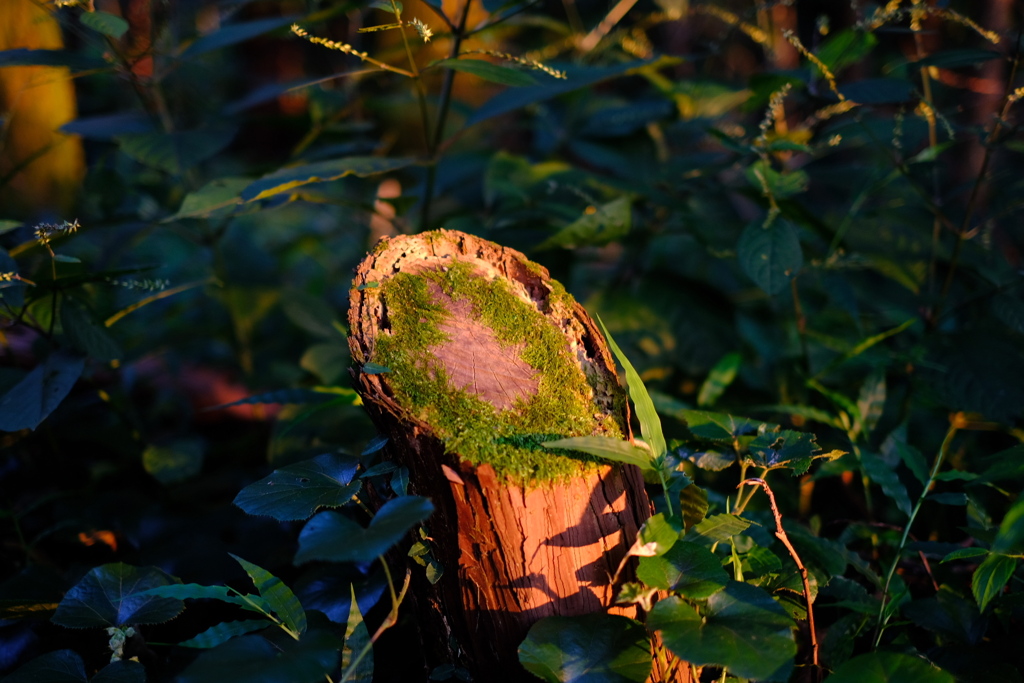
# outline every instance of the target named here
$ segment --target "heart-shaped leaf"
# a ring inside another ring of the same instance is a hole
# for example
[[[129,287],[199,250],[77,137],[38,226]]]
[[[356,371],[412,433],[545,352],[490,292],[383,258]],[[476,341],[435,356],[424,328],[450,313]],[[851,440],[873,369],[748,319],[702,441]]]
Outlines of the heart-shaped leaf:
[[[723,589],[729,582],[730,578],[718,558],[705,547],[691,542],[680,541],[674,545],[663,555],[655,557],[641,557],[637,571],[637,578],[646,584],[665,590],[671,590],[691,599],[704,599]]]
[[[323,454],[312,459],[296,463],[275,471],[270,475],[244,488],[235,498],[233,503],[251,515],[266,515],[282,521],[307,519],[322,507],[339,507],[348,503],[361,487],[360,480],[352,481],[358,467],[358,460],[337,454]]]
[[[371,562],[401,540],[404,535],[415,525],[425,520],[433,511],[433,506],[429,499],[417,496],[404,496],[388,501],[376,514],[367,528],[337,512],[328,511],[320,513],[308,522],[299,535],[299,549],[294,560],[298,564],[318,560],[338,562]]]
[[[572,617],[547,617],[534,624],[519,649],[519,662],[530,672],[549,683],[566,683],[577,681],[592,683],[641,683],[647,679],[651,669],[650,643],[645,629],[640,623],[622,616],[594,613]]]
[[[154,567],[139,568],[121,563],[104,565],[93,569],[65,595],[52,619],[53,623],[72,628],[109,627],[120,627],[128,625],[163,623],[177,616],[184,608],[184,603],[179,599],[159,597],[143,593],[152,588],[180,583],[177,579]]]
[[[770,681],[783,681],[788,679],[796,649],[792,631],[796,625],[780,605],[761,589],[745,583],[730,581],[726,587],[709,598],[702,618],[692,606],[674,596],[659,602],[650,613],[649,626],[659,631],[667,647],[680,658],[699,666],[710,665],[727,667],[734,676]]]

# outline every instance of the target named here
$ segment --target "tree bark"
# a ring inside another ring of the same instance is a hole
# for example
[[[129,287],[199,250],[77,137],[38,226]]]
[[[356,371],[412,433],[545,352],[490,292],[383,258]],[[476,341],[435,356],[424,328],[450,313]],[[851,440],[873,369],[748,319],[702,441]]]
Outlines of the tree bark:
[[[615,593],[631,571],[611,582],[650,509],[638,469],[626,466],[592,465],[570,480],[531,483],[512,481],[487,463],[473,464],[446,447],[433,426],[395,390],[389,372],[353,371],[357,388],[379,430],[390,438],[386,454],[410,470],[410,490],[432,499],[436,511],[427,523],[435,556],[445,571],[433,587],[421,576],[416,592],[417,614],[431,666],[449,662],[468,668],[476,681],[536,681],[518,664],[517,649],[532,624],[544,617],[577,615],[601,611],[637,617],[635,608],[614,606]],[[444,231],[383,239],[358,268],[352,290],[349,316],[351,352],[356,363],[374,362],[376,346],[383,336],[393,334],[385,283],[400,273],[422,274],[446,270],[458,261],[472,265],[474,277],[507,282],[510,290],[557,329],[590,386],[594,414],[612,418],[624,433],[628,429],[622,392],[604,339],[581,305],[559,292],[546,270],[515,251],[460,232]],[[447,297],[435,288],[431,294],[449,313],[441,326],[449,341],[431,348],[452,383],[488,401],[497,411],[522,409],[522,398],[537,390],[536,371],[515,354],[522,350],[500,345],[472,304]]]

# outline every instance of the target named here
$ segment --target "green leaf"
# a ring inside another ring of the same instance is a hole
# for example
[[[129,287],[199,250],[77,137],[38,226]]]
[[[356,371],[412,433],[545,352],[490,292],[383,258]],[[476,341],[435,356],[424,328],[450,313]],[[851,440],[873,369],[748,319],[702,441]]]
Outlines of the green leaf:
[[[860,430],[866,435],[870,436],[882,415],[886,398],[886,390],[885,373],[881,370],[877,370],[868,376],[861,388],[857,403],[858,411],[861,419]]]
[[[335,385],[346,375],[351,362],[350,352],[347,346],[338,342],[329,342],[312,345],[304,353],[299,362],[300,367],[315,375],[322,384],[329,385]]]
[[[720,560],[704,546],[689,542],[681,541],[671,546],[667,553],[658,557],[641,557],[637,571],[637,578],[645,584],[664,590],[669,590],[691,599],[704,599],[723,589],[730,580],[730,576],[722,566]]]
[[[926,500],[940,504],[956,506],[964,506],[968,504],[968,499],[966,493],[946,492],[941,493],[929,493]]]
[[[703,440],[726,442],[731,443],[736,437],[746,435],[757,431],[762,423],[756,420],[720,413],[692,410],[680,410],[679,417],[685,421],[688,429],[696,437]],[[768,424],[765,429],[771,429],[776,426]]]
[[[613,353],[626,372],[627,385],[630,397],[633,403],[637,417],[640,423],[642,436],[651,449],[652,455],[656,457],[667,452],[667,446],[663,434],[660,420],[653,403],[642,380],[627,358],[608,331],[603,322],[598,315],[597,321]]]
[[[741,268],[757,285],[770,295],[778,294],[798,273],[803,263],[802,251],[795,228],[786,220],[776,219],[766,228],[758,221],[751,222],[742,233],[737,246],[737,254]]]
[[[280,169],[250,184],[241,194],[242,200],[248,202],[263,199],[287,192],[310,183],[332,181],[351,175],[366,177],[391,172],[412,165],[416,160],[408,158],[365,157],[347,157],[343,158]]]
[[[1015,570],[1017,561],[1015,558],[995,553],[991,553],[976,569],[972,578],[971,588],[979,607],[979,610],[984,611],[989,602],[1001,593]]]
[[[166,444],[148,446],[143,453],[142,460],[145,470],[162,484],[166,486],[180,483],[198,475],[202,469],[205,452],[205,444],[200,438],[184,438],[175,440]]]
[[[75,349],[98,361],[107,362],[122,359],[122,354],[120,348],[102,325],[96,322],[92,316],[79,306],[67,300],[60,308],[61,322],[64,332]]]
[[[83,661],[79,655],[72,650],[65,649],[47,653],[33,659],[3,679],[3,683],[86,683],[88,679]]]
[[[203,631],[192,638],[178,644],[183,647],[206,649],[215,647],[237,636],[248,634],[271,626],[271,622],[264,620],[247,620],[223,622]]]
[[[307,519],[322,507],[340,507],[350,502],[352,498],[361,488],[360,480],[353,481],[358,465],[358,460],[346,456],[334,454],[323,454],[312,459],[293,464],[277,470],[270,475],[242,489],[234,500],[234,504],[250,514],[268,516],[281,521]]]
[[[206,184],[200,190],[187,194],[176,214],[167,218],[164,222],[187,218],[205,218],[228,215],[241,203],[240,193],[253,182],[251,178],[237,177],[227,177],[214,180]]]
[[[652,470],[652,453],[647,449],[613,437],[592,436],[574,437],[541,443],[546,448],[559,448],[580,451],[603,459],[637,466],[642,470]]]
[[[159,624],[174,618],[185,608],[181,600],[143,594],[147,589],[180,582],[176,579],[154,567],[139,568],[121,563],[104,565],[93,569],[65,595],[52,619],[54,623],[71,628],[108,627],[118,627],[141,624]]]
[[[741,534],[751,525],[751,521],[735,515],[722,513],[708,517],[691,528],[684,536],[684,540],[709,546],[719,542],[726,541],[732,537]]]
[[[901,459],[919,482],[923,486],[927,484],[930,476],[929,467],[924,457],[917,449],[901,440],[893,439],[892,443]]]
[[[273,643],[258,635],[242,635],[204,652],[176,679],[176,683],[222,683],[229,681],[252,683],[322,683],[337,665],[341,643],[337,637],[324,630],[309,631],[297,642],[287,639]]]
[[[680,505],[685,527],[688,529],[704,520],[709,508],[707,491],[699,487],[695,484],[691,484],[682,490],[680,497]]]
[[[61,254],[56,254],[52,257],[55,262],[68,263],[81,263],[81,260],[78,258],[73,256]]]
[[[858,62],[869,54],[877,44],[878,40],[874,33],[865,30],[851,29],[844,29],[828,37],[816,51],[816,55],[835,75],[847,66]],[[814,71],[816,79],[824,76],[813,63],[811,67]]]
[[[535,85],[539,82],[531,75],[523,70],[500,65],[477,59],[460,59],[456,58],[441,60],[430,65],[430,68],[439,67],[473,75],[485,80],[505,85],[521,87]]]
[[[988,555],[989,551],[983,548],[973,547],[968,548],[962,548],[948,553],[940,562],[940,564],[954,560],[975,558]]]
[[[895,471],[880,457],[869,452],[861,452],[861,467],[870,480],[879,485],[884,493],[895,503],[899,510],[909,517],[912,511],[910,499],[905,487],[898,477]]]
[[[102,34],[118,39],[128,31],[130,25],[121,17],[101,11],[93,11],[91,12],[83,12],[80,16],[80,22],[87,27],[92,29]]]
[[[519,648],[519,661],[526,670],[549,683],[643,683],[651,673],[650,643],[645,629],[640,623],[622,616],[595,613],[571,617],[556,616],[543,618],[531,627],[525,640]]]
[[[237,595],[234,590],[224,586],[208,586],[197,584],[170,584],[149,589],[138,594],[140,596],[151,596],[181,600],[190,599],[208,599],[217,600],[239,606],[244,609],[269,616],[273,612],[268,603],[256,595]]]
[[[236,132],[235,128],[221,127],[168,133],[162,132],[149,132],[124,134],[115,138],[123,152],[128,156],[145,165],[176,175],[180,175],[200,163],[216,155],[230,144]]]
[[[292,23],[297,19],[298,15],[274,17],[224,25],[217,30],[207,34],[197,39],[181,52],[178,58],[187,59],[248,40]]]
[[[391,372],[391,368],[372,362],[367,362],[362,365],[362,372],[369,375],[382,374]]]
[[[877,651],[852,658],[838,667],[828,679],[829,683],[953,683],[955,679],[951,674],[936,667],[924,658],[896,652]]]
[[[34,429],[65,399],[84,369],[84,357],[57,350],[51,354],[0,399],[0,431],[18,431],[24,429]]]
[[[992,544],[992,552],[1018,556],[1024,555],[1024,496],[1018,496],[1017,500],[1006,514],[1000,525],[999,530]]]
[[[371,645],[370,635],[359,608],[354,585],[350,589],[351,599],[348,619],[346,624],[344,646],[342,653],[342,670],[349,681],[363,681],[369,683],[373,680],[373,656],[365,656],[358,662],[354,661],[364,649]]]
[[[731,352],[722,357],[710,371],[708,376],[702,385],[698,394],[697,403],[699,407],[706,407],[714,404],[734,380],[737,375],[741,362],[741,355],[737,352]]]
[[[289,404],[298,405],[333,401],[340,397],[346,397],[354,406],[358,399],[358,395],[354,390],[331,386],[329,392],[327,388],[307,389],[287,389],[271,391],[248,397],[230,403],[222,404],[205,409],[209,411],[227,408],[239,405]]]
[[[67,67],[74,71],[85,71],[104,68],[111,66],[103,59],[68,50],[55,50],[18,48],[9,50],[0,51],[0,67],[31,66]]]
[[[539,244],[535,249],[542,250],[559,247],[573,249],[585,246],[603,246],[626,235],[631,228],[632,214],[631,201],[629,197],[623,196],[598,206],[590,206],[582,216],[570,224],[563,227]]]
[[[233,554],[231,556],[242,566],[253,582],[260,595],[283,623],[294,634],[300,634],[306,631],[307,623],[306,615],[301,604],[292,591],[278,578],[266,570]]]
[[[384,504],[365,529],[357,523],[341,514],[329,511],[320,513],[308,522],[299,535],[299,548],[295,558],[297,564],[318,560],[337,562],[371,562],[400,541],[411,528],[429,517],[434,508],[428,498],[414,496],[403,496],[391,500]]]
[[[789,430],[783,430],[779,432],[766,432],[758,435],[749,445],[750,458],[760,467],[767,468],[791,467],[798,474],[803,473],[807,468],[817,449],[814,434]]]
[[[747,168],[747,178],[749,183],[759,191],[764,192],[766,187],[771,196],[776,199],[787,198],[805,192],[809,183],[809,178],[805,171],[792,171],[781,173],[775,170],[768,161],[758,161]]]
[[[735,676],[768,681],[784,681],[788,679],[796,649],[792,631],[796,625],[778,603],[762,590],[749,584],[730,581],[726,587],[709,598],[702,617],[692,606],[675,596],[659,601],[650,614],[648,622],[650,627],[660,632],[666,646],[681,659],[699,666],[710,665],[725,667]]]
[[[659,513],[645,521],[640,530],[636,541],[629,554],[645,557],[651,557],[663,555],[679,540],[682,532],[678,519],[670,519],[663,513]]]

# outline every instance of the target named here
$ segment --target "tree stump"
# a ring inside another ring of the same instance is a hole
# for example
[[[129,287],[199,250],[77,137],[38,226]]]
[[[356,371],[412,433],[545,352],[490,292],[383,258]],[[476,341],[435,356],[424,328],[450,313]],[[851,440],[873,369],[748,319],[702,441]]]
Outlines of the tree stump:
[[[433,587],[424,578],[415,591],[419,621],[431,666],[448,662],[466,667],[478,682],[535,681],[518,663],[517,649],[532,624],[545,616],[569,616],[600,611],[636,616],[635,608],[615,607],[612,579],[650,509],[639,471],[630,466],[612,466],[539,446],[541,442],[562,437],[596,434],[622,436],[627,429],[627,404],[602,335],[582,307],[542,268],[520,253],[467,234],[444,230],[382,240],[357,269],[350,300],[350,342],[357,388],[380,432],[388,437],[387,456],[410,469],[410,491],[431,498],[436,510],[427,523],[434,556],[445,570]]]

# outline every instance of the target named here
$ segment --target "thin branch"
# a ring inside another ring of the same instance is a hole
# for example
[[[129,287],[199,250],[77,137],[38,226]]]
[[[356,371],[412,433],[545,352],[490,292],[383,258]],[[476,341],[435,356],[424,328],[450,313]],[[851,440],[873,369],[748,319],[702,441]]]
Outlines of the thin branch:
[[[812,651],[812,664],[820,674],[819,653],[819,645],[817,640],[812,600],[807,570],[789,539],[782,525],[782,516],[778,509],[773,492],[763,478],[750,478],[739,483],[738,488],[744,485],[761,486],[769,497],[771,508],[776,524],[776,536],[783,544],[790,554],[799,570],[803,585],[803,592],[807,607],[808,621]]]

